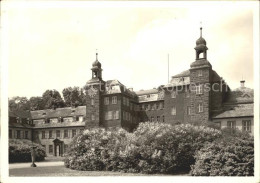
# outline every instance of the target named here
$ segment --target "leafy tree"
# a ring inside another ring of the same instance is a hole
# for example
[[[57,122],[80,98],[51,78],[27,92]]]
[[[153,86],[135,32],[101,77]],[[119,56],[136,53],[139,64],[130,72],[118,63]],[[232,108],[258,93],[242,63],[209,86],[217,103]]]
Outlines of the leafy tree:
[[[87,104],[85,102],[85,95],[82,88],[76,87],[67,87],[69,88],[64,88],[63,91],[62,91],[66,107],[67,106],[79,106]]]
[[[44,108],[43,98],[41,97],[32,97],[29,99],[30,105],[30,110],[34,111],[35,110],[43,110]]]
[[[18,110],[30,110],[30,103],[26,97],[21,97],[17,96],[15,97],[14,97],[10,99],[9,98],[8,104],[9,102],[8,106],[9,104],[9,110],[13,111]]]
[[[63,99],[61,97],[60,93],[56,90],[46,90],[43,94],[42,96],[44,109],[59,108],[64,107],[65,105]]]

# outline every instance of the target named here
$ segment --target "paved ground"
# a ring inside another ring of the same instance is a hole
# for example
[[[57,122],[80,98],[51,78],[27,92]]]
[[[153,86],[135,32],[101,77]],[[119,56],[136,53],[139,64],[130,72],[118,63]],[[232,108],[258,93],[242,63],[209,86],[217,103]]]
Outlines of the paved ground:
[[[148,176],[147,174],[143,174],[123,173],[119,172],[101,171],[83,171],[73,170],[64,167],[64,163],[61,158],[59,159],[48,158],[43,162],[36,162],[37,167],[30,167],[31,163],[15,163],[9,164],[9,176],[12,177],[16,176],[23,177],[27,177],[48,176],[53,177],[58,176]],[[179,176],[186,176],[189,174],[179,174],[181,175],[176,175]],[[164,175],[156,174],[156,176],[166,176]],[[154,173],[153,176],[155,176]]]

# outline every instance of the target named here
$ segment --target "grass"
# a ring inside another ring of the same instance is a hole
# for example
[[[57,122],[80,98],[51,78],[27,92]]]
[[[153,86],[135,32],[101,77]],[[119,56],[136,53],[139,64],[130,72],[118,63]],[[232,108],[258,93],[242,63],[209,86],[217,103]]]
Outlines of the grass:
[[[107,171],[82,171],[74,170],[67,168],[63,166],[50,166],[48,167],[41,167],[31,168],[33,167],[23,168],[9,169],[9,176],[11,177],[15,176],[22,177],[30,177],[47,176],[52,177],[59,176],[168,176],[166,175],[158,174],[154,174],[150,175],[150,174],[130,173],[115,172]],[[178,175],[173,175],[176,176],[188,176],[188,174],[180,174]]]

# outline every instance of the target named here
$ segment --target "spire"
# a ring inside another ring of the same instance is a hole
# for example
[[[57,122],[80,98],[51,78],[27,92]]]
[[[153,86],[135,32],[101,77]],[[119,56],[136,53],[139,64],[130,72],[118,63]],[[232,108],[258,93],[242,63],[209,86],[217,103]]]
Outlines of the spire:
[[[96,61],[98,61],[98,53],[96,48]]]
[[[200,37],[202,37],[202,27],[200,27]]]

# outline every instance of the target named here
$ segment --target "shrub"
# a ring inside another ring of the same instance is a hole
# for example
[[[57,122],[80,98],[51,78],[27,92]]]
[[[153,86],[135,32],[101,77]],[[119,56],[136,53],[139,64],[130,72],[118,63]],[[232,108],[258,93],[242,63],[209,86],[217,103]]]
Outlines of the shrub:
[[[196,161],[191,170],[191,175],[202,176],[254,176],[254,142],[252,137],[244,135],[240,137],[226,138],[207,144],[195,154]]]
[[[193,157],[195,151],[201,148],[205,142],[211,142],[215,139],[220,137],[220,131],[205,127],[188,125],[180,125],[172,126],[167,124],[155,123],[141,123],[134,133],[129,133],[122,129],[110,130],[105,130],[100,128],[96,129],[86,130],[80,135],[73,140],[67,153],[65,159],[65,166],[73,169],[82,170],[104,170],[128,172],[157,173],[168,173],[172,174],[178,171],[190,171],[190,165],[196,161]]]
[[[31,160],[31,152],[32,142],[28,140],[22,139],[10,139],[9,142],[9,162],[30,162]],[[35,150],[35,160],[38,161],[42,161],[46,157],[46,153],[45,150],[42,145],[34,143],[32,144],[36,147]]]

